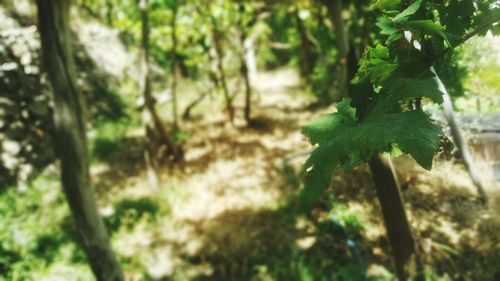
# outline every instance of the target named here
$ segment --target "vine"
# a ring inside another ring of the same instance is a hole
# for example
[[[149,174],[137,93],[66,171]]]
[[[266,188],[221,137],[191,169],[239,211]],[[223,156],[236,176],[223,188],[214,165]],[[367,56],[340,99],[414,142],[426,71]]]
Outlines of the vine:
[[[362,162],[366,162],[383,153],[400,154],[409,154],[420,165],[429,171],[432,167],[433,156],[439,149],[442,128],[433,122],[419,104],[431,103],[442,104],[444,91],[439,87],[437,74],[433,71],[434,65],[445,64],[449,54],[457,47],[475,35],[483,35],[490,31],[494,34],[500,33],[500,4],[493,0],[482,1],[468,0],[429,1],[419,0],[411,2],[396,0],[378,0],[371,7],[372,12],[380,14],[376,25],[380,30],[380,37],[376,46],[367,48],[358,63],[358,70],[350,85],[349,96],[337,105],[337,112],[318,118],[304,127],[303,132],[315,148],[303,166],[304,179],[305,186],[301,194],[301,200],[305,209],[310,209],[329,185],[332,172],[340,167],[347,171],[351,170]]]

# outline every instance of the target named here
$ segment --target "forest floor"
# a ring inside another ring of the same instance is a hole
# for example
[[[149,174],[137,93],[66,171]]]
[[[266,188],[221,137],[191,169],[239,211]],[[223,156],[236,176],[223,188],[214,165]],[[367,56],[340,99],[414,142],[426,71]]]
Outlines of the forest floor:
[[[299,168],[306,156],[300,156],[286,161],[288,157],[308,150],[308,142],[299,131],[302,125],[330,109],[310,110],[311,100],[301,92],[299,77],[292,70],[283,70],[260,75],[257,79],[254,112],[255,124],[252,129],[245,126],[243,120],[237,119],[236,125],[229,125],[222,110],[195,110],[196,123],[184,122],[182,127],[191,137],[184,143],[186,162],[179,166],[163,168],[161,188],[148,187],[148,178],[142,163],[142,151],[139,144],[140,132],[130,134],[124,149],[109,157],[106,163],[92,168],[103,213],[107,213],[108,221],[120,220],[119,225],[127,225],[123,217],[132,216],[130,226],[113,231],[114,248],[129,265],[128,280],[141,280],[144,274],[157,279],[167,277],[177,280],[322,280],[326,275],[341,280],[358,280],[360,267],[369,267],[369,276],[392,279],[383,267],[392,268],[379,210],[368,169],[364,165],[350,174],[336,173],[332,184],[335,204],[334,210],[358,242],[364,264],[356,264],[350,256],[343,237],[335,232],[321,231],[310,221],[287,208],[300,186]],[[476,277],[498,275],[500,221],[499,196],[493,196],[492,208],[485,208],[475,201],[474,188],[463,168],[452,161],[438,160],[432,173],[419,168],[411,160],[403,157],[394,162],[404,189],[410,219],[424,263],[433,266],[426,269],[429,275],[457,280],[484,280]],[[218,102],[212,98],[205,107],[220,106]],[[485,273],[487,265],[493,270]]]

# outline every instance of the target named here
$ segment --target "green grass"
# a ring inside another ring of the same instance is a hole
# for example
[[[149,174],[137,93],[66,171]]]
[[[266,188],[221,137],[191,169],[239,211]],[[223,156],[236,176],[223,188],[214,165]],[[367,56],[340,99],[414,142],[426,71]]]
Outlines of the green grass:
[[[0,276],[0,280],[40,280],[34,276],[42,275],[49,270],[52,264],[63,264],[67,266],[85,266],[85,259],[83,253],[75,242],[75,235],[74,228],[69,218],[69,212],[63,196],[60,190],[59,179],[54,175],[48,173],[39,176],[30,182],[28,189],[23,193],[14,188],[7,189],[0,197],[0,212],[2,216],[0,223]]]

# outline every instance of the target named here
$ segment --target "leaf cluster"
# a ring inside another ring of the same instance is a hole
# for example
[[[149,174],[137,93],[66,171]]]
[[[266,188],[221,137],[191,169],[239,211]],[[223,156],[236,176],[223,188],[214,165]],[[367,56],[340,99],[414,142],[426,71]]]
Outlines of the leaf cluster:
[[[303,128],[303,132],[315,148],[303,166],[304,181],[305,185],[301,197],[304,208],[308,210],[329,185],[332,172],[340,167],[348,171],[382,153],[398,152],[408,154],[415,159],[417,163],[426,169],[431,169],[433,157],[439,147],[439,140],[443,130],[433,122],[421,108],[421,102],[429,102],[439,104],[443,102],[442,93],[434,75],[429,69],[447,51],[464,42],[467,32],[486,22],[485,29],[497,29],[494,23],[498,22],[498,8],[493,6],[493,1],[485,1],[481,3],[471,0],[449,0],[440,5],[431,1],[417,0],[407,6],[399,0],[378,0],[372,4],[371,9],[381,12],[376,24],[380,31],[381,38],[379,44],[366,50],[358,63],[358,70],[350,85],[349,98],[338,104],[337,112],[319,118]],[[459,14],[463,10],[468,10],[463,14]]]

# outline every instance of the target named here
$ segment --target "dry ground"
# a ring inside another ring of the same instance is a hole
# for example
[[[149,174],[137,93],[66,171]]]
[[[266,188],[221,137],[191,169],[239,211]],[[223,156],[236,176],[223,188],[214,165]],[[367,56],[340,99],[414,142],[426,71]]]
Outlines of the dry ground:
[[[234,126],[228,125],[223,114],[203,113],[203,108],[220,107],[220,102],[213,97],[199,110],[194,112],[196,122],[182,124],[191,137],[184,144],[186,151],[186,163],[176,167],[165,167],[162,176],[162,187],[149,187],[143,167],[140,136],[132,135],[125,153],[113,156],[107,165],[97,166],[93,170],[103,211],[112,213],[115,202],[145,198],[159,198],[160,206],[167,211],[152,224],[138,222],[133,228],[113,233],[114,247],[125,260],[134,261],[139,268],[143,267],[149,276],[156,278],[170,276],[178,280],[251,280],[243,276],[254,276],[254,280],[273,280],[261,274],[263,269],[255,266],[274,258],[278,259],[290,254],[292,248],[310,238],[308,247],[324,248],[335,259],[335,249],[345,242],[325,240],[306,220],[289,216],[281,210],[298,190],[298,175],[283,168],[284,158],[309,149],[307,142],[300,133],[300,127],[329,108],[313,112],[306,109],[311,100],[303,95],[297,75],[289,69],[260,75],[257,81],[254,115],[258,126],[248,129],[239,118]],[[429,172],[415,166],[412,160],[403,157],[394,161],[405,190],[404,194],[409,215],[424,262],[432,265],[435,272],[452,280],[487,280],[500,270],[500,209],[500,197],[493,193],[499,188],[491,183],[491,208],[485,208],[476,202],[474,189],[462,167],[449,161],[437,160],[434,171]],[[364,231],[358,241],[368,264],[390,267],[390,258],[378,207],[367,167],[362,166],[351,174],[337,172],[333,178],[333,191],[338,201],[360,216],[364,223]],[[131,269],[127,276],[129,280],[142,280],[143,272]],[[304,157],[293,158],[290,163],[297,171]],[[346,251],[342,245],[340,251]]]

